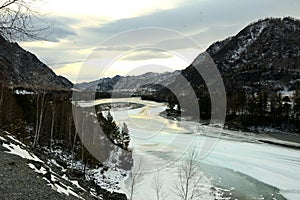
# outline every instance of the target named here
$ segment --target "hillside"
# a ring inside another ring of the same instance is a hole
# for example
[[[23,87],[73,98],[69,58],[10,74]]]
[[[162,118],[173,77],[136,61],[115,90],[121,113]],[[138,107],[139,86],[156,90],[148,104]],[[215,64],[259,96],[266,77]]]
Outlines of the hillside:
[[[72,170],[64,168],[63,162],[49,157],[49,155],[41,153],[35,154],[37,151],[33,152],[33,149],[19,141],[11,134],[0,129],[0,157],[2,162],[0,164],[0,183],[0,195],[1,199],[13,200],[18,199],[71,199],[94,199],[117,200],[122,200],[127,199],[125,195],[114,192],[110,192],[103,189],[93,182],[79,176]]]
[[[58,76],[48,67],[43,63],[33,54],[27,51],[20,47],[17,43],[13,43],[5,40],[4,38],[0,36],[0,82],[4,82],[4,85],[18,87],[30,88],[34,88],[38,87],[40,88],[55,89],[68,89],[72,88],[73,84],[68,80],[62,76]]]
[[[214,61],[215,65],[219,71],[225,86],[227,103],[226,114],[226,126],[238,130],[257,130],[257,127],[271,127],[281,131],[300,132],[300,97],[299,93],[300,83],[300,20],[290,18],[278,19],[271,18],[258,21],[247,26],[234,36],[213,44],[203,53],[198,56],[191,65],[182,71],[182,75],[177,77],[174,82],[167,86],[172,89],[172,92],[165,88],[150,97],[145,98],[161,101],[168,101],[172,104],[178,104],[176,98],[179,96],[187,102],[193,102],[192,93],[197,95],[200,110],[200,118],[204,120],[210,119],[211,115],[211,101],[207,86],[199,72],[202,70],[210,71]],[[189,116],[199,117],[198,114],[194,114],[195,106],[190,106],[190,108],[188,103],[186,107],[182,107],[183,113]],[[218,82],[209,78],[210,84],[218,84]],[[189,82],[181,81],[182,76]],[[187,90],[190,84],[193,89]],[[220,91],[212,91],[219,95]],[[171,112],[170,115],[175,114]]]
[[[265,19],[251,24],[240,31],[237,35],[211,45],[207,50],[209,54],[215,62],[223,78],[227,92],[239,90],[251,91],[255,92],[264,89],[271,91],[275,91],[294,90],[296,85],[299,85],[300,77],[300,21],[295,19],[287,18],[282,19]],[[197,58],[189,67],[181,72],[194,87],[199,87],[203,82],[195,68],[201,69],[201,65],[197,64]]]

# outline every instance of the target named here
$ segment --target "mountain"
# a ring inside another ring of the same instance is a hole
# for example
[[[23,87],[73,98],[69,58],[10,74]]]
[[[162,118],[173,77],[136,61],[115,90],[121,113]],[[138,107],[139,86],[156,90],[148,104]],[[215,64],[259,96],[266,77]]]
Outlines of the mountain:
[[[289,17],[281,19],[279,18],[267,18],[251,24],[244,28],[237,35],[215,43],[210,46],[205,52],[212,58],[218,69],[224,81],[226,92],[242,91],[251,92],[255,92],[263,90],[272,91],[291,91],[300,85],[300,21]],[[201,60],[204,54],[200,54],[190,66],[180,72],[179,71],[162,73],[148,73],[137,76],[116,76],[112,78],[104,78],[94,82],[86,83],[76,84],[76,88],[93,91],[98,90],[96,91],[135,92],[139,94],[144,94],[150,91],[161,91],[160,94],[166,98],[165,91],[160,84],[184,93],[183,90],[187,86],[182,84],[180,80],[182,76],[192,85],[195,90],[205,87],[203,79],[198,72],[201,68]]]
[[[135,76],[120,76],[118,75],[112,78],[103,78],[92,82],[76,84],[75,87],[82,90],[92,91],[107,92],[122,92],[137,93],[142,94],[146,92],[156,91],[162,88],[161,84],[162,85],[167,85],[171,83],[175,80],[176,76],[180,74],[180,71],[176,71],[172,72],[158,73],[149,72],[141,75]]]
[[[240,31],[237,35],[211,45],[206,51],[214,61],[218,68],[222,76],[225,86],[227,92],[237,91],[241,90],[254,92],[262,90],[275,91],[294,90],[297,84],[299,86],[300,78],[300,20],[289,18],[280,19],[276,18],[269,18],[251,24]],[[197,59],[201,59],[200,55],[189,67],[182,71],[182,75],[196,88],[204,83],[197,70],[201,70],[201,62]]]
[[[69,89],[73,87],[73,84],[67,79],[61,76],[57,76],[52,70],[43,63],[33,54],[27,51],[20,47],[17,43],[13,43],[5,40],[4,38],[0,36],[0,82],[2,82],[9,86],[29,88],[33,88],[40,87],[38,88],[57,89]]]
[[[219,82],[214,76],[209,76],[203,77],[199,74],[204,72],[209,73],[213,72],[213,66],[215,66],[219,72],[224,83],[226,95],[226,119],[225,126],[233,129],[250,131],[254,127],[270,127],[278,130],[294,132],[300,133],[300,97],[299,93],[300,85],[300,21],[292,18],[269,18],[250,24],[234,36],[213,44],[203,53],[196,58],[191,65],[182,71],[175,81],[155,94],[147,98],[159,101],[168,101],[170,105],[176,104],[178,97],[186,102],[185,107],[181,106],[183,113],[188,116],[199,117],[198,113],[194,113],[195,107],[191,102],[198,101],[200,112],[200,118],[204,120],[210,119],[212,115],[223,109],[222,102],[225,102],[225,95],[221,93]],[[216,95],[218,98],[211,99],[211,95]],[[209,92],[207,88],[217,88]],[[172,87],[172,93],[167,89]],[[214,101],[214,107],[212,107],[212,101]],[[168,112],[172,116],[174,112]]]

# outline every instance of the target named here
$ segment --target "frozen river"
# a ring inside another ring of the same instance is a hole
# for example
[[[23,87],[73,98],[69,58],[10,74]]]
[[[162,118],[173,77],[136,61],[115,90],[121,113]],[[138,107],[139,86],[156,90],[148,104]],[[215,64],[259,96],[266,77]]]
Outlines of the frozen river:
[[[108,99],[98,100],[91,103],[86,103],[86,106],[90,106],[103,103],[116,102],[131,102],[146,105],[142,108],[127,110],[125,109],[113,110],[111,112],[117,122],[121,123],[125,122],[128,125],[132,141],[130,145],[134,153],[134,158],[142,161],[142,170],[144,173],[144,178],[135,194],[134,199],[153,199],[152,183],[154,174],[159,174],[161,181],[164,185],[163,189],[167,199],[177,199],[174,192],[174,186],[178,180],[177,171],[180,164],[187,154],[192,149],[197,149],[199,157],[198,161],[203,173],[201,185],[203,195],[200,199],[214,199],[217,193],[224,193],[224,196],[233,199],[283,199],[300,200],[300,150],[267,144],[258,141],[262,137],[253,134],[227,130],[211,126],[198,125],[198,123],[185,120],[178,121],[167,119],[159,115],[166,108],[165,104],[148,101],[144,101],[137,98],[129,98],[125,99]],[[123,185],[124,192],[129,188],[125,181]],[[270,138],[263,138],[269,140],[273,140]]]

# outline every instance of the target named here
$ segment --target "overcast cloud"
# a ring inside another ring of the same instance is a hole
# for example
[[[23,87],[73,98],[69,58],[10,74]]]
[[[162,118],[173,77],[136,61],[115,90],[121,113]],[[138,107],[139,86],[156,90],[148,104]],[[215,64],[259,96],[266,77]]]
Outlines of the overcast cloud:
[[[121,32],[144,27],[160,27],[174,30],[192,38],[200,45],[193,46],[195,52],[194,56],[200,53],[212,43],[236,34],[243,28],[249,24],[262,18],[291,16],[296,18],[300,18],[299,12],[300,8],[300,0],[294,0],[201,0],[191,0],[187,1],[175,1],[176,5],[169,9],[152,10],[146,13],[114,20],[103,19],[94,14],[93,17],[93,23],[88,23],[91,17],[83,14],[79,15],[69,15],[65,16],[64,13],[56,13],[49,17],[54,21],[53,32],[48,38],[49,42],[25,42],[21,45],[36,54],[39,58],[51,67],[58,73],[74,81],[76,80],[76,73],[68,73],[71,71],[76,72],[82,63],[96,47],[99,54],[107,55],[106,51],[113,51],[121,53],[142,46],[140,37],[144,37],[145,43],[149,43],[169,50],[180,51],[185,48],[191,50],[191,44],[184,45],[185,39],[178,37],[166,37],[169,35],[153,34],[146,36],[133,33],[130,36],[122,37],[106,46],[97,45],[109,38]],[[150,59],[154,57],[163,59],[168,57],[167,54],[156,55],[157,52],[153,51],[145,51],[126,56],[122,59],[135,60]],[[92,70],[78,81],[85,81],[99,77]],[[92,6],[102,6],[100,5],[89,5]],[[111,10],[112,13],[116,11]]]

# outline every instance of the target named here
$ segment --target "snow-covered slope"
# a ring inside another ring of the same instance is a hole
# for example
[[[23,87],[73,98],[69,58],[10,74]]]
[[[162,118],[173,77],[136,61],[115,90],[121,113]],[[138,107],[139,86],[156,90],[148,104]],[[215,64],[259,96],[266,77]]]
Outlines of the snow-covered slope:
[[[16,199],[28,199],[27,196],[30,195],[31,188],[35,188],[35,194],[29,199],[39,199],[48,194],[51,199],[93,199],[122,200],[126,199],[126,195],[115,192],[118,190],[120,192],[119,186],[116,182],[120,183],[126,175],[126,171],[121,171],[115,167],[111,166],[111,163],[106,163],[109,167],[105,170],[98,168],[94,168],[86,167],[85,178],[80,178],[75,172],[79,174],[85,164],[79,161],[72,162],[70,153],[65,152],[60,149],[56,149],[50,152],[35,154],[32,152],[28,146],[16,139],[14,135],[0,129],[0,159],[6,154],[20,156],[20,164],[10,164],[16,166],[12,169],[19,171],[17,176],[12,172],[8,179],[12,181],[17,180],[21,183],[14,186],[10,186],[11,188],[18,187],[22,187],[22,183],[26,182],[26,178],[31,180],[38,176],[39,182],[29,181],[25,188],[22,188]],[[0,197],[3,197],[2,190],[4,186],[1,181],[2,186],[0,186]],[[21,164],[23,164],[22,171],[15,169]],[[69,160],[72,164],[72,166],[66,166]],[[33,178],[31,169],[36,173]],[[3,172],[0,165],[0,177]],[[50,155],[57,155],[54,160]],[[13,160],[13,157],[9,157],[9,160]],[[49,192],[50,187],[54,191]],[[16,161],[9,161],[9,163],[13,163]],[[7,184],[11,183],[9,180]]]
[[[53,164],[51,161],[45,162],[37,156],[28,150],[25,144],[16,139],[10,134],[6,132],[7,135],[3,136],[0,136],[0,144],[7,150],[4,150],[5,153],[16,155],[26,160],[28,167],[37,173],[37,176],[41,176],[44,181],[45,185],[47,185],[55,191],[63,195],[74,197],[74,199],[84,199],[87,197],[92,197],[92,194],[90,194],[82,187],[78,183],[78,181],[73,181],[69,179],[66,175],[61,176],[52,170],[51,167]],[[11,179],[15,179],[12,176]],[[36,187],[33,184],[32,187]],[[42,192],[44,191],[39,191]]]

